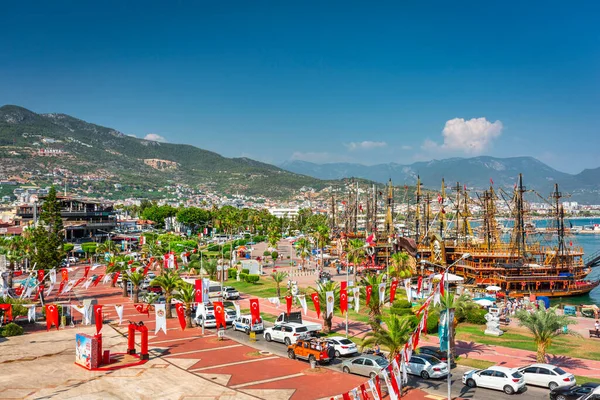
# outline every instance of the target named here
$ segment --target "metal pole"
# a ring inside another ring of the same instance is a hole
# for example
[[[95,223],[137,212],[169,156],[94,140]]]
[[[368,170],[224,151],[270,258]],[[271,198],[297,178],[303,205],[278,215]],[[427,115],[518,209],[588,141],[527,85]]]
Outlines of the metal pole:
[[[450,309],[447,302],[446,312],[447,326],[447,335],[448,339],[447,348],[448,373],[447,378],[447,399],[451,400],[451,360],[450,337],[451,333],[450,328]],[[445,289],[446,295],[450,298],[448,278],[448,267],[445,272]]]
[[[348,252],[347,255],[346,277],[346,290],[348,290],[349,276],[349,256],[350,252]],[[349,332],[348,326],[349,324],[348,314],[348,310],[346,310],[346,321],[345,334],[346,338],[348,338]]]

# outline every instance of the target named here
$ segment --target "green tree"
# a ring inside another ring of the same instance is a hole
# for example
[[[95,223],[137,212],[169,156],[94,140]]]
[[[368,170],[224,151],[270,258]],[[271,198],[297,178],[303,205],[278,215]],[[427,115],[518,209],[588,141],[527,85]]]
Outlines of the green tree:
[[[384,274],[368,274],[361,280],[360,293],[361,298],[366,300],[367,295],[366,290],[366,286],[371,286],[372,289],[369,303],[365,305],[369,308],[369,322],[374,330],[379,329],[381,320],[381,310],[379,290],[379,285],[384,282]]]
[[[152,286],[158,286],[162,288],[165,294],[166,304],[166,318],[172,318],[171,303],[173,296],[173,291],[179,287],[181,283],[182,279],[176,271],[172,270],[164,270],[162,274],[153,279],[150,284]]]
[[[182,280],[181,280],[179,285],[174,295],[174,298],[184,303],[185,307],[186,327],[188,328],[192,328],[192,305],[195,300],[195,290],[193,285]]]
[[[215,279],[215,278],[217,274],[218,267],[217,260],[215,259],[205,259],[202,266],[204,270],[200,272],[202,273],[206,273],[208,275],[210,279]]]
[[[306,261],[311,255],[311,248],[312,246],[309,239],[304,237],[297,240],[295,244],[296,254],[301,260],[302,267],[304,269]]]
[[[195,207],[184,207],[179,210],[176,215],[177,221],[193,229],[194,233],[199,227],[206,226],[211,220],[211,216],[210,211]]]
[[[356,281],[357,272],[359,264],[363,262],[365,257],[365,251],[364,247],[366,243],[360,239],[352,239],[348,241],[348,246],[347,251],[348,253],[347,257],[350,263],[354,264],[353,272],[354,276],[354,281]]]
[[[273,251],[271,254],[272,262],[273,260],[273,265],[275,265],[277,258],[278,260],[279,254],[277,251]]]
[[[165,219],[167,218],[176,216],[177,212],[177,209],[168,205],[161,206],[155,205],[146,208],[142,211],[142,215],[143,219],[148,220],[155,222],[157,228],[164,228],[165,224]]]
[[[409,264],[409,257],[408,253],[404,252],[398,252],[391,255],[390,260],[393,268],[391,274],[393,276],[402,279],[410,278],[413,274],[413,271]]]
[[[63,247],[63,242],[64,232],[61,214],[60,205],[56,197],[56,189],[52,187],[43,202],[37,227],[34,228],[31,236],[33,248],[32,261],[38,270],[42,269],[47,270],[58,267],[66,254]]]
[[[116,243],[110,239],[107,239],[106,241],[100,244],[96,247],[96,253],[104,255],[104,254],[108,253],[112,255],[116,254],[118,251],[118,247]]]
[[[280,285],[284,280],[287,276],[287,272],[277,271],[271,274],[271,276],[275,283],[276,283],[277,297],[281,297]]]
[[[325,266],[323,263],[324,247],[329,243],[329,227],[326,225],[320,225],[315,228],[313,235],[316,241],[317,246],[320,250],[321,258],[321,267]]]
[[[332,330],[332,323],[333,315],[337,309],[339,311],[339,295],[340,289],[339,284],[333,281],[329,281],[324,283],[318,282],[316,288],[310,287],[309,288],[318,294],[319,301],[320,307],[320,313],[323,319],[324,323],[325,333],[330,333]],[[327,315],[327,305],[326,292],[333,292],[333,297],[334,311],[331,315]]]
[[[367,346],[371,346],[377,344],[388,349],[389,353],[388,358],[390,362],[399,354],[403,347],[408,341],[415,328],[417,323],[414,316],[400,316],[392,314],[383,318],[384,326],[379,329],[370,331],[366,334],[362,344],[363,348]]]
[[[130,273],[128,277],[128,281],[132,283],[133,289],[133,302],[137,304],[138,302],[139,304],[139,295],[140,287],[144,281],[145,277],[142,272],[132,272],[134,273]]]
[[[563,334],[578,335],[577,333],[567,328],[565,332],[562,329],[578,322],[568,316],[557,314],[556,307],[552,307],[546,310],[543,306],[533,311],[522,310],[517,312],[516,316],[519,321],[519,325],[527,328],[532,334],[537,347],[537,362],[542,363],[546,363],[546,353],[554,338]]]

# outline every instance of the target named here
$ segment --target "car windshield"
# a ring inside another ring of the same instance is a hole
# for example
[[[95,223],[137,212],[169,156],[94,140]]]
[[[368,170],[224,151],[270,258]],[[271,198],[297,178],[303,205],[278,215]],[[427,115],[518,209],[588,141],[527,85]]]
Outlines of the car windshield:
[[[379,357],[380,358],[376,358],[375,361],[377,364],[383,368],[387,367],[389,364],[387,360],[383,358]]]
[[[214,319],[215,319],[215,316],[210,314],[209,313],[206,317],[207,320]]]
[[[237,290],[234,288],[227,288],[226,291],[229,292],[234,292]]]
[[[559,375],[563,375],[567,374],[567,372],[563,370],[559,367],[555,367],[554,369],[554,373],[555,372]]]
[[[341,339],[340,341],[339,339],[339,343],[343,345],[349,345],[354,343],[350,340],[348,339]]]
[[[520,372],[516,371],[512,373],[512,377],[519,379],[523,376],[522,375]]]

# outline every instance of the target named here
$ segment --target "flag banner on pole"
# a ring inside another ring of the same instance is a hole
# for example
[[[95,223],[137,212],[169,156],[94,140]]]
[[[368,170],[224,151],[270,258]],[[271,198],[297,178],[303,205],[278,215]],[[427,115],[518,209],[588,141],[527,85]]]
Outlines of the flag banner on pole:
[[[347,291],[346,289],[342,289],[341,291],[340,289],[340,310],[342,314],[343,315],[346,311],[347,313],[348,305]]]
[[[195,287],[195,291],[194,293],[195,297],[195,301],[196,303],[200,303],[203,302],[202,293],[202,280],[200,279],[196,279],[194,282]]]
[[[239,318],[241,316],[241,312],[239,303],[237,301],[233,303],[234,308],[236,312],[236,318]]]
[[[56,269],[54,268],[49,271],[49,276],[50,282],[53,286],[56,282]]]
[[[347,288],[347,282],[345,281],[341,281],[340,284],[340,290],[343,290]]]
[[[210,280],[207,278],[203,278],[202,281],[202,291],[203,295],[202,299],[203,303],[208,303],[209,301],[209,294]]]
[[[119,319],[119,325],[123,324],[122,323],[123,316],[123,312],[124,306],[122,305],[116,305],[114,306]]]
[[[28,307],[28,322],[30,322],[35,321],[36,317],[36,309],[35,305],[33,305]]]
[[[112,278],[112,284],[115,285],[117,281],[119,276],[120,276],[120,271],[115,272]]]
[[[360,387],[361,394],[362,400],[370,400],[370,398],[367,391],[365,384],[361,384]]]
[[[353,400],[350,398],[350,394],[347,392],[345,393],[343,393],[342,396],[343,400]]]
[[[59,320],[58,309],[56,305],[52,304],[48,305],[46,305],[46,314],[47,330],[49,331],[52,326],[53,323],[58,331],[59,328]]]
[[[37,277],[39,282],[42,282],[44,279],[45,275],[45,271],[42,269],[41,269],[37,271]]]
[[[51,283],[45,295],[47,297],[49,297],[55,285],[54,283]]]
[[[251,318],[252,326],[260,320],[260,311],[259,300],[257,299],[249,299],[250,307]]]
[[[91,266],[85,266],[84,269],[84,278],[87,278],[89,273],[90,267]]]
[[[446,277],[447,272],[441,274],[441,278],[439,283],[438,285],[440,294],[441,294],[443,297],[445,288],[444,285],[445,285],[444,280],[447,279],[447,275]]]
[[[397,385],[395,381],[395,379],[390,379],[387,369],[382,369],[381,371],[381,375],[383,375],[384,380],[388,389],[388,392],[390,400],[397,400],[399,399],[398,394],[398,390]]]
[[[417,295],[420,295],[422,287],[423,279],[423,277],[421,276],[418,277],[417,290]]]
[[[94,305],[93,306],[93,310],[96,328],[97,334],[99,334],[102,329],[103,325],[103,320],[102,305],[96,305],[98,304]]]
[[[134,307],[138,312],[142,314],[147,314],[145,315],[149,316],[149,306],[148,304],[145,308],[143,304],[135,304]]]
[[[197,305],[195,317],[197,320],[201,315],[204,319],[205,313],[205,308],[204,303],[197,303]]]
[[[79,278],[75,283],[72,288],[74,288],[78,286],[80,284],[85,280],[87,279],[84,277],[81,278]]]
[[[372,287],[373,286],[369,285],[365,287],[366,297],[365,302],[366,300],[366,305],[369,305],[370,299],[371,299]]]
[[[89,287],[92,283],[94,279],[93,277],[88,277],[83,286],[86,289],[90,288]]]
[[[213,302],[215,319],[216,323],[216,327],[217,329],[222,326],[224,328],[226,328],[226,324],[224,307],[222,302]],[[254,324],[254,316],[252,316],[253,322]],[[251,309],[252,311],[252,307],[251,305]]]
[[[407,297],[407,301],[411,302],[413,297],[412,294],[411,279],[409,278],[404,280],[404,285],[406,292]]]
[[[325,293],[326,297],[326,317],[332,316],[333,315],[334,307],[334,292],[332,291],[328,291]]]
[[[287,315],[289,316],[291,312],[292,305],[292,301],[293,299],[291,295],[287,295],[285,298],[286,302],[286,307]]]
[[[60,282],[59,286],[58,295],[62,294],[66,283],[68,282],[64,280]]]
[[[156,304],[154,305],[155,309],[155,334],[156,334],[161,330],[163,331],[165,335],[167,334],[166,317],[166,311],[165,304]]]
[[[67,281],[68,279],[68,270],[65,268],[61,269],[62,282],[63,281]]]
[[[379,298],[379,304],[382,305],[385,303],[385,293],[386,283],[380,283],[378,288]]]
[[[396,291],[398,284],[398,280],[395,278],[393,278],[390,285],[390,304],[394,302],[395,298]],[[410,297],[408,300],[410,301]]]
[[[179,323],[182,330],[182,331],[185,330],[186,325],[185,316],[185,309],[183,304],[181,303],[177,303],[175,307]]]
[[[93,282],[92,286],[95,287],[96,287],[103,278],[105,276],[102,274],[98,275],[97,277]]]
[[[319,298],[318,293],[312,293],[311,296],[317,315],[317,318],[320,318],[320,312],[321,314],[320,306],[320,302]]]
[[[360,289],[357,287],[355,287],[351,290],[353,290],[354,304],[354,308],[355,312],[359,313],[360,303],[360,297],[359,299],[360,293]]]
[[[401,396],[402,390],[402,380],[400,367],[398,363],[396,358],[395,357],[392,361],[392,375],[391,379],[395,379],[396,381],[397,386],[399,389],[398,394],[399,392],[399,396]]]
[[[305,295],[298,295],[297,298],[300,304],[302,309],[305,316],[307,315],[307,305]]]
[[[377,388],[375,380],[376,381],[377,380],[378,382],[378,376],[377,379],[370,379],[368,382],[369,387],[371,391],[371,394],[374,400],[382,400],[379,395],[380,391],[381,390]]]

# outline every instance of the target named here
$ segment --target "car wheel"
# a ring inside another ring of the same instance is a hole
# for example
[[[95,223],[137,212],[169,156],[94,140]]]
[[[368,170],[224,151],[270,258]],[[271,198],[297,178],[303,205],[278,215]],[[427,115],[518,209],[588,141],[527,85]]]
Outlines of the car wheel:
[[[374,372],[371,372],[369,375],[370,379],[376,379],[374,378],[378,375]]]
[[[550,390],[553,390],[557,388],[558,386],[558,384],[554,382],[550,382],[548,386]]]
[[[289,350],[288,353],[288,357],[293,360],[296,358],[295,354],[293,350]]]
[[[469,379],[466,381],[466,385],[470,388],[475,388],[477,385],[475,381],[476,380],[470,379]]]
[[[560,395],[556,397],[556,400],[567,400],[565,396],[561,395]]]
[[[245,332],[248,336],[250,332],[250,330],[251,329],[247,328],[246,327]]]
[[[340,352],[336,350],[335,353],[334,352],[336,358],[340,358],[341,356]]]
[[[291,345],[291,341],[290,339],[286,337],[284,340],[284,342],[286,346],[290,346]]]
[[[505,385],[503,389],[504,393],[511,395],[515,392],[512,386],[508,385]]]
[[[308,359],[308,361],[312,364],[314,362],[316,362],[316,359],[314,355],[310,355]]]
[[[342,369],[343,372],[346,373],[350,374],[350,369],[346,366],[345,365]]]
[[[265,340],[268,342],[271,342],[271,336],[270,334],[266,334],[265,336]]]
[[[429,379],[430,377],[429,373],[426,371],[422,371],[420,375],[421,377],[421,378],[425,379]]]

